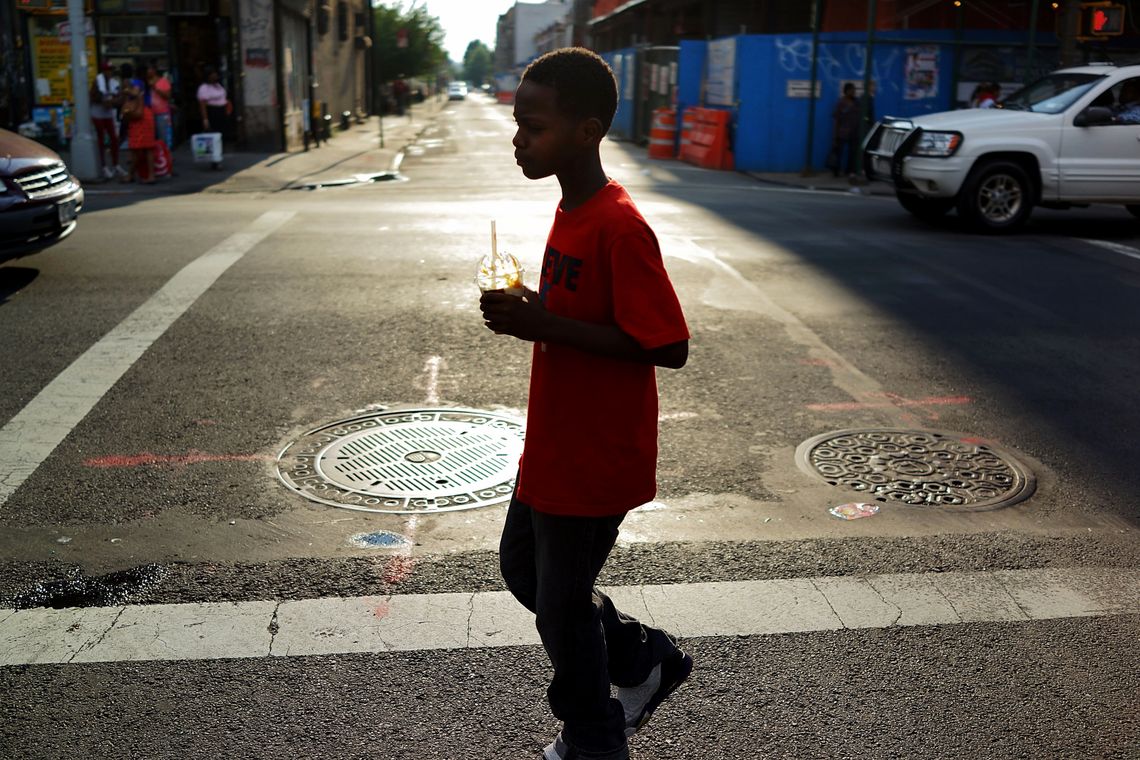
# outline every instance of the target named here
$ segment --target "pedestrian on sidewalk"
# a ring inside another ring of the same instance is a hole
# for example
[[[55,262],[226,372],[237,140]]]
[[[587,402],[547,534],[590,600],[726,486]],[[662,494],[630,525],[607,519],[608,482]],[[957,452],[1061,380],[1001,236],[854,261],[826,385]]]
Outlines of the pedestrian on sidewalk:
[[[220,82],[219,72],[211,65],[204,68],[205,80],[199,87],[197,93],[203,129],[204,133],[221,133],[223,144],[229,139],[229,123],[232,106],[225,88]],[[220,162],[212,162],[212,168],[216,169],[220,168]]]
[[[404,115],[408,105],[409,87],[401,74],[393,84],[393,92],[396,102],[396,113],[401,116]]]
[[[854,179],[856,172],[856,156],[858,149],[860,114],[860,108],[855,96],[856,90],[854,83],[847,82],[843,87],[842,95],[835,105],[832,115],[833,125],[833,134],[832,147],[827,160],[827,167],[831,169],[835,178],[840,176],[841,167],[844,167],[849,178]]]
[[[153,184],[155,180],[155,172],[154,155],[156,142],[154,113],[150,106],[146,105],[142,84],[135,79],[125,86],[125,99],[122,111],[123,124],[127,134],[128,147],[131,151],[131,159],[128,174],[122,181],[127,182],[139,181],[144,184]]]
[[[173,140],[172,119],[172,85],[167,77],[159,73],[157,66],[153,61],[147,68],[146,75],[147,91],[149,96],[148,103],[154,114],[156,137],[156,171],[161,176],[169,176],[173,174],[172,157]]]
[[[120,102],[121,81],[114,75],[114,67],[110,61],[105,60],[93,83],[91,91],[90,108],[102,173],[105,179],[111,179],[117,176],[124,177],[125,173],[119,164],[119,147],[120,141],[115,120]]]
[[[692,661],[671,636],[620,611],[594,584],[617,538],[625,513],[655,497],[658,403],[654,367],[682,368],[687,359],[689,332],[653,232],[621,185],[605,175],[598,148],[611,124],[618,98],[613,70],[597,54],[581,48],[566,48],[543,55],[526,69],[516,93],[514,155],[527,179],[556,176],[563,192],[548,238],[537,292],[527,289],[522,297],[494,291],[483,294],[480,305],[488,329],[534,343],[525,442],[516,489],[509,506],[500,543],[500,570],[514,598],[536,615],[536,626],[555,671],[547,692],[552,712],[564,728],[543,753],[544,760],[628,760],[627,740],[691,673]]]

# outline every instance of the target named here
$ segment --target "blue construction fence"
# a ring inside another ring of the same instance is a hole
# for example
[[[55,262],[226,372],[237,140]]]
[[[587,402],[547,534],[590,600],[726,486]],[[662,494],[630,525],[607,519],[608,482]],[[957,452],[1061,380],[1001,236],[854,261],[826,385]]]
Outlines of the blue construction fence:
[[[637,110],[635,106],[635,99],[638,95],[636,84],[640,62],[637,48],[626,48],[601,54],[613,70],[618,83],[618,106],[609,133],[611,137],[623,140],[632,140],[637,133],[635,121]]]
[[[807,147],[812,44],[811,34],[795,35],[744,35],[710,41],[681,41],[677,69],[677,104],[680,110],[697,105],[733,111],[730,140],[734,152],[736,170],[786,173],[803,169]],[[1050,48],[1057,40],[1049,34],[1038,40],[1040,51],[1034,73],[1016,69],[1024,63],[1026,40],[1024,32],[970,31],[968,44],[956,45],[953,30],[903,30],[877,32],[872,54],[873,116],[911,116],[949,110],[961,104],[963,93],[951,91],[956,83],[967,85],[968,70],[1007,70],[1021,82],[1052,67]],[[845,82],[854,82],[861,94],[867,49],[865,33],[847,32],[820,34],[811,167],[822,168],[832,144],[831,114]],[[603,53],[618,77],[619,103],[610,135],[618,139],[631,139],[640,132],[636,120],[638,49],[630,48]],[[730,67],[724,67],[726,40],[734,41]],[[727,70],[732,81],[714,81]],[[968,53],[972,60],[960,60]]]

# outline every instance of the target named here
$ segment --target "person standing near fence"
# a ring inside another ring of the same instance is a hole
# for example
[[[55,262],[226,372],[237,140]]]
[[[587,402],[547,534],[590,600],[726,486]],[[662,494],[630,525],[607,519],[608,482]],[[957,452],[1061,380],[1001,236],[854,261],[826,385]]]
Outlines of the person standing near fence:
[[[856,172],[856,156],[858,149],[860,114],[860,106],[856,96],[856,89],[854,83],[848,82],[843,87],[843,94],[834,107],[832,115],[833,127],[833,138],[831,151],[828,157],[827,165],[832,171],[835,177],[839,177],[841,168],[844,164],[844,153],[846,153],[845,168],[849,178],[854,179]]]

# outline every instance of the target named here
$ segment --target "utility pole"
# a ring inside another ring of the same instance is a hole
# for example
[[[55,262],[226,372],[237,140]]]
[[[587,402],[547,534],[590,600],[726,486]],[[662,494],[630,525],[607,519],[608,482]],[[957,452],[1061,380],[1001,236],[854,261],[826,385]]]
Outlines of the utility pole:
[[[1036,36],[1038,23],[1039,9],[1039,0],[1032,0],[1030,13],[1028,46],[1027,53],[1025,85],[1036,79],[1035,72]]]
[[[861,110],[862,116],[859,133],[861,141],[866,134],[873,121],[872,104],[873,69],[873,56],[877,18],[877,8],[878,0],[868,0],[868,21],[863,88],[862,106]]]
[[[86,53],[86,19],[84,15],[83,0],[68,0],[68,14],[70,30],[72,89],[74,103],[73,118],[73,135],[70,147],[71,162],[70,171],[81,180],[91,180],[98,178],[98,168],[90,109],[90,99],[88,70],[89,66]]]
[[[818,50],[823,0],[813,0],[811,20],[812,28],[812,56],[810,72],[810,81],[807,132],[804,165],[801,176],[812,176],[812,151],[814,139],[814,133],[816,106],[816,89],[818,78]]]
[[[1075,0],[1067,0],[1061,6],[1060,35],[1060,53],[1061,59],[1060,64],[1063,68],[1080,64],[1077,40],[1080,30],[1080,3]]]

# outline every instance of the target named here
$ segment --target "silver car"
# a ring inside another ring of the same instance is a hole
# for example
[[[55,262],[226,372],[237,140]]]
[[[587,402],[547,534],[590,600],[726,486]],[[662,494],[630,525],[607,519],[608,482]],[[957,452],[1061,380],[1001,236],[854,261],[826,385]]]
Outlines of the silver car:
[[[41,250],[65,238],[75,230],[84,202],[84,192],[81,185],[54,151],[36,142],[0,128],[0,261],[25,255]]]

